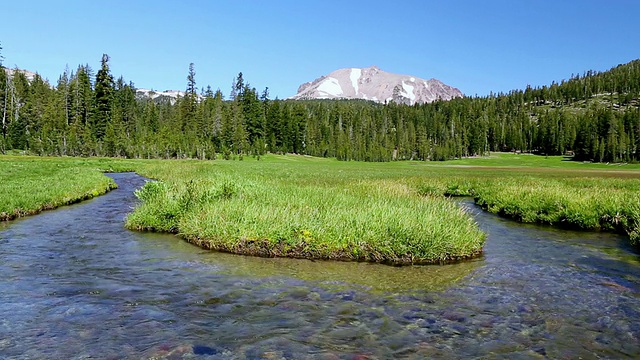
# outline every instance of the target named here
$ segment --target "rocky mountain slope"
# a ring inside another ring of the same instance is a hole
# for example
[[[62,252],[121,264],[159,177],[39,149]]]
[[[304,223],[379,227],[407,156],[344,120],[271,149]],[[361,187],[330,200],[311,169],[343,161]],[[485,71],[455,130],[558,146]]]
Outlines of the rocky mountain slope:
[[[136,96],[139,98],[149,98],[155,100],[167,100],[172,103],[176,101],[178,97],[184,97],[186,93],[183,91],[177,90],[173,90],[157,91],[148,89],[138,88],[136,91]]]
[[[21,69],[14,68],[14,69],[9,68],[5,68],[5,71],[9,77],[11,79],[16,71],[20,73],[24,74],[27,79],[27,80],[32,81],[35,77],[36,73]]]
[[[456,97],[463,97],[462,92],[458,89],[445,84],[436,79],[427,80],[407,75],[402,75],[386,72],[375,66],[365,68],[352,68],[340,69],[300,86],[297,94],[290,99],[363,99],[383,103],[392,101],[412,105],[416,103],[428,103],[438,99],[449,100]]]

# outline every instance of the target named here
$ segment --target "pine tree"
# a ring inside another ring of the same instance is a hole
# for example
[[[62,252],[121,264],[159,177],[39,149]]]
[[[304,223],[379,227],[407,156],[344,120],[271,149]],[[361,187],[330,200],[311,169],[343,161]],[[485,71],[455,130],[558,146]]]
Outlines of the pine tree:
[[[242,92],[245,86],[244,83],[243,74],[244,73],[240,72],[237,77],[234,78],[232,83],[232,87],[230,95],[230,100],[235,101],[237,97],[242,96]]]
[[[190,63],[189,66],[189,71],[187,79],[188,80],[187,85],[186,91],[187,95],[195,98],[196,96],[196,87],[195,74],[194,63]]]
[[[17,68],[12,71],[13,76],[12,80],[8,83],[9,88],[7,96],[9,97],[7,109],[7,147],[11,149],[28,150],[29,132],[30,119],[29,116],[29,105],[30,85],[28,80],[23,73]]]
[[[96,75],[95,92],[95,105],[93,110],[92,125],[92,131],[95,138],[100,140],[105,136],[107,125],[111,120],[111,114],[114,89],[114,81],[109,68],[108,62],[110,58],[107,54],[103,54],[101,62],[101,68]]]
[[[190,133],[189,135],[195,136],[195,133],[199,127],[196,120],[196,112],[197,98],[194,63],[190,63],[189,68],[189,72],[187,78],[187,84],[185,96],[180,102],[181,117],[182,131]]]

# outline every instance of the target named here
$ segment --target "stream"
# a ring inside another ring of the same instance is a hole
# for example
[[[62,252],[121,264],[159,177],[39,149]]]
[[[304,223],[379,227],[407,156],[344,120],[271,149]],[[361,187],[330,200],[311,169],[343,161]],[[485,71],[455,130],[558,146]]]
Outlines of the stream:
[[[205,251],[171,235],[132,232],[123,228],[124,219],[137,203],[132,191],[144,185],[144,179],[132,173],[110,174],[120,188],[98,198],[0,225],[0,359],[149,359],[291,359],[556,358],[640,358],[640,255],[627,245],[626,238],[612,234],[565,231],[548,227],[520,224],[481,211],[468,200],[461,201],[488,235],[484,257],[464,263],[440,266],[393,267],[377,264],[258,258]]]

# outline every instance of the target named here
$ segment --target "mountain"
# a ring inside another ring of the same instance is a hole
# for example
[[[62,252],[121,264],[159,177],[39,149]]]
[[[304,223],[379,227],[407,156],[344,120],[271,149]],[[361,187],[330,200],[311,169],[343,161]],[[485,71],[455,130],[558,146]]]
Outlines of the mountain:
[[[179,97],[184,97],[186,93],[184,91],[174,90],[157,91],[148,89],[138,88],[136,91],[136,96],[139,98],[148,98],[154,100],[162,100],[166,99],[172,103]]]
[[[26,70],[20,69],[15,69],[5,68],[5,71],[11,79],[16,71],[20,73],[24,74],[28,81],[33,81],[36,75],[37,74]]]
[[[139,99],[149,99],[153,100],[157,103],[167,101],[173,105],[179,97],[182,98],[186,95],[185,91],[176,90],[172,90],[158,91],[148,89],[140,88],[136,88],[136,97]],[[197,94],[198,102],[204,99],[203,95]]]
[[[416,103],[429,103],[438,99],[449,100],[456,97],[463,97],[462,92],[458,89],[445,84],[436,79],[426,80],[412,76],[395,74],[384,71],[375,66],[365,68],[349,68],[336,70],[311,82],[303,84],[299,87],[298,93],[290,99],[363,99],[382,103],[392,101],[412,105]]]

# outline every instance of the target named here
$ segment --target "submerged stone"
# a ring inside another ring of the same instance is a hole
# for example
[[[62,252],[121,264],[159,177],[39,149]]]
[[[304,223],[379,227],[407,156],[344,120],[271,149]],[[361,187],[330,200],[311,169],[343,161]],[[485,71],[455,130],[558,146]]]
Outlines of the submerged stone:
[[[194,345],[193,348],[193,353],[197,355],[213,355],[217,354],[217,350],[211,347],[202,345]]]

